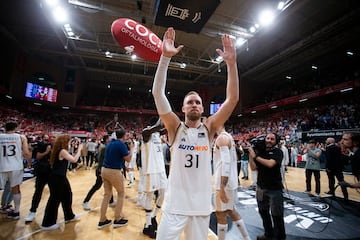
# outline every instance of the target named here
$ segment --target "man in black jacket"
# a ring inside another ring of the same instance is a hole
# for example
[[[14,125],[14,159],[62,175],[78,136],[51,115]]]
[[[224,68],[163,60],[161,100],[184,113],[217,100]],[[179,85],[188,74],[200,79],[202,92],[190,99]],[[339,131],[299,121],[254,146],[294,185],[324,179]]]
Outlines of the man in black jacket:
[[[283,194],[282,191],[283,187],[281,174],[280,170],[283,157],[283,152],[275,146],[279,143],[279,137],[273,133],[268,133],[265,138],[264,146],[264,150],[260,150],[249,146],[249,161],[251,169],[258,171],[257,185],[256,192],[256,196],[259,212],[263,222],[263,226],[265,231],[264,235],[257,236],[257,240],[270,240],[274,239],[281,240],[286,239],[284,220]]]
[[[28,215],[25,219],[25,222],[28,223],[32,222],[36,216],[36,211],[39,205],[42,196],[43,190],[49,179],[51,171],[50,163],[49,162],[51,150],[52,147],[49,141],[49,135],[45,135],[41,137],[35,146],[32,153],[37,162],[34,166],[36,176],[35,183],[35,189],[32,200],[30,211]]]
[[[336,145],[335,143],[335,139],[333,138],[327,138],[326,141],[326,147],[325,151],[326,161],[326,170],[329,182],[329,191],[324,193],[331,195],[335,195],[335,176],[339,183],[340,182],[344,181],[343,168],[344,167],[343,162],[341,158],[341,148]],[[348,201],[348,192],[346,187],[341,187],[343,193],[344,199],[344,200]]]

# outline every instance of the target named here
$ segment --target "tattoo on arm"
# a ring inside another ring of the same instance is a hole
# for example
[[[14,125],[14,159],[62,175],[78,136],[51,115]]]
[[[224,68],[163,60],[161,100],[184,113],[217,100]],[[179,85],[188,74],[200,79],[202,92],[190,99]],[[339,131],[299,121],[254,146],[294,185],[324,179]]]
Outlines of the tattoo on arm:
[[[224,187],[227,185],[228,181],[228,177],[226,177],[222,176],[221,179],[221,186]]]

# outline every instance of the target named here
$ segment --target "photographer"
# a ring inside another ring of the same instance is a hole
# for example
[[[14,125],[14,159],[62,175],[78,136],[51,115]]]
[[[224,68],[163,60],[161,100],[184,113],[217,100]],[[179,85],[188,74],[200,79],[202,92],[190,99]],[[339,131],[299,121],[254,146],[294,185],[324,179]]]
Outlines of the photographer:
[[[268,239],[285,239],[286,237],[283,215],[284,211],[282,190],[283,188],[280,169],[283,156],[282,151],[276,147],[280,139],[273,133],[268,133],[265,138],[265,140],[258,140],[255,145],[249,148],[249,162],[252,170],[257,170],[258,174],[256,194],[257,204],[258,202],[259,213],[262,219],[265,232],[264,235],[257,236],[257,240]],[[269,214],[271,209],[271,215]]]

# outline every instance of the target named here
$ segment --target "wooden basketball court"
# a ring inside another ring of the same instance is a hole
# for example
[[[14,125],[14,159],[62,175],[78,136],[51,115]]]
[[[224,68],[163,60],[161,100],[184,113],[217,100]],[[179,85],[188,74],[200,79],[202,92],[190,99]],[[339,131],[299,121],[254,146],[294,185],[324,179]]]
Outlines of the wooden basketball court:
[[[65,224],[61,205],[59,208],[58,222],[61,229],[50,231],[41,231],[40,227],[42,220],[46,203],[50,192],[46,186],[36,216],[33,222],[26,225],[24,219],[29,212],[32,197],[34,190],[34,178],[25,181],[21,186],[22,198],[20,214],[20,219],[16,221],[7,219],[5,214],[0,214],[0,239],[8,240],[17,239],[80,239],[99,239],[103,240],[118,239],[127,239],[136,240],[151,239],[141,233],[146,219],[142,207],[136,206],[137,198],[137,184],[130,188],[126,188],[126,199],[124,203],[124,213],[129,222],[127,226],[114,229],[111,225],[98,231],[97,226],[99,219],[99,214],[103,191],[102,187],[90,200],[91,211],[85,211],[82,207],[82,202],[85,196],[95,181],[95,169],[87,170],[81,168],[74,172],[68,172],[68,177],[72,187],[73,195],[73,207],[74,213],[82,215],[79,220]],[[286,176],[286,185],[289,190],[297,191],[301,192],[305,190],[305,170],[301,168],[295,168],[289,167]],[[323,193],[328,191],[328,181],[326,173],[322,170],[321,175],[321,196],[327,196]],[[349,189],[349,199],[356,201],[360,201],[360,195],[355,189]],[[245,181],[241,180],[241,187],[245,187],[251,185],[251,179]],[[113,208],[109,207],[107,214],[108,219],[113,219]],[[208,239],[212,240],[218,238],[210,229]],[[351,182],[355,181],[352,175],[346,175],[345,180]],[[336,196],[343,197],[340,188],[336,188]],[[136,174],[136,183],[139,178]],[[312,185],[315,189],[313,178]],[[158,215],[159,222],[161,215]],[[256,236],[249,236],[253,239]]]

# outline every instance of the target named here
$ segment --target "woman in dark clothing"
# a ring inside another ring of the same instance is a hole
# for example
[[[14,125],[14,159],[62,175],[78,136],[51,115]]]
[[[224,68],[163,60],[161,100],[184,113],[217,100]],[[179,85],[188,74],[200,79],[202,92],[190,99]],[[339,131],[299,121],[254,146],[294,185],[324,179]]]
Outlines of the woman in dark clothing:
[[[53,230],[59,228],[59,226],[56,222],[58,213],[58,208],[61,202],[64,213],[65,223],[78,219],[81,216],[73,214],[72,207],[72,193],[70,184],[66,176],[67,168],[69,162],[73,163],[77,162],[80,156],[81,152],[82,145],[79,146],[78,151],[74,155],[74,156],[70,154],[68,150],[71,143],[71,139],[70,135],[65,134],[63,135],[59,135],[55,140],[52,152],[51,151],[50,164],[52,169],[49,181],[48,183],[50,191],[50,195],[45,211],[44,217],[41,228],[44,230]]]

